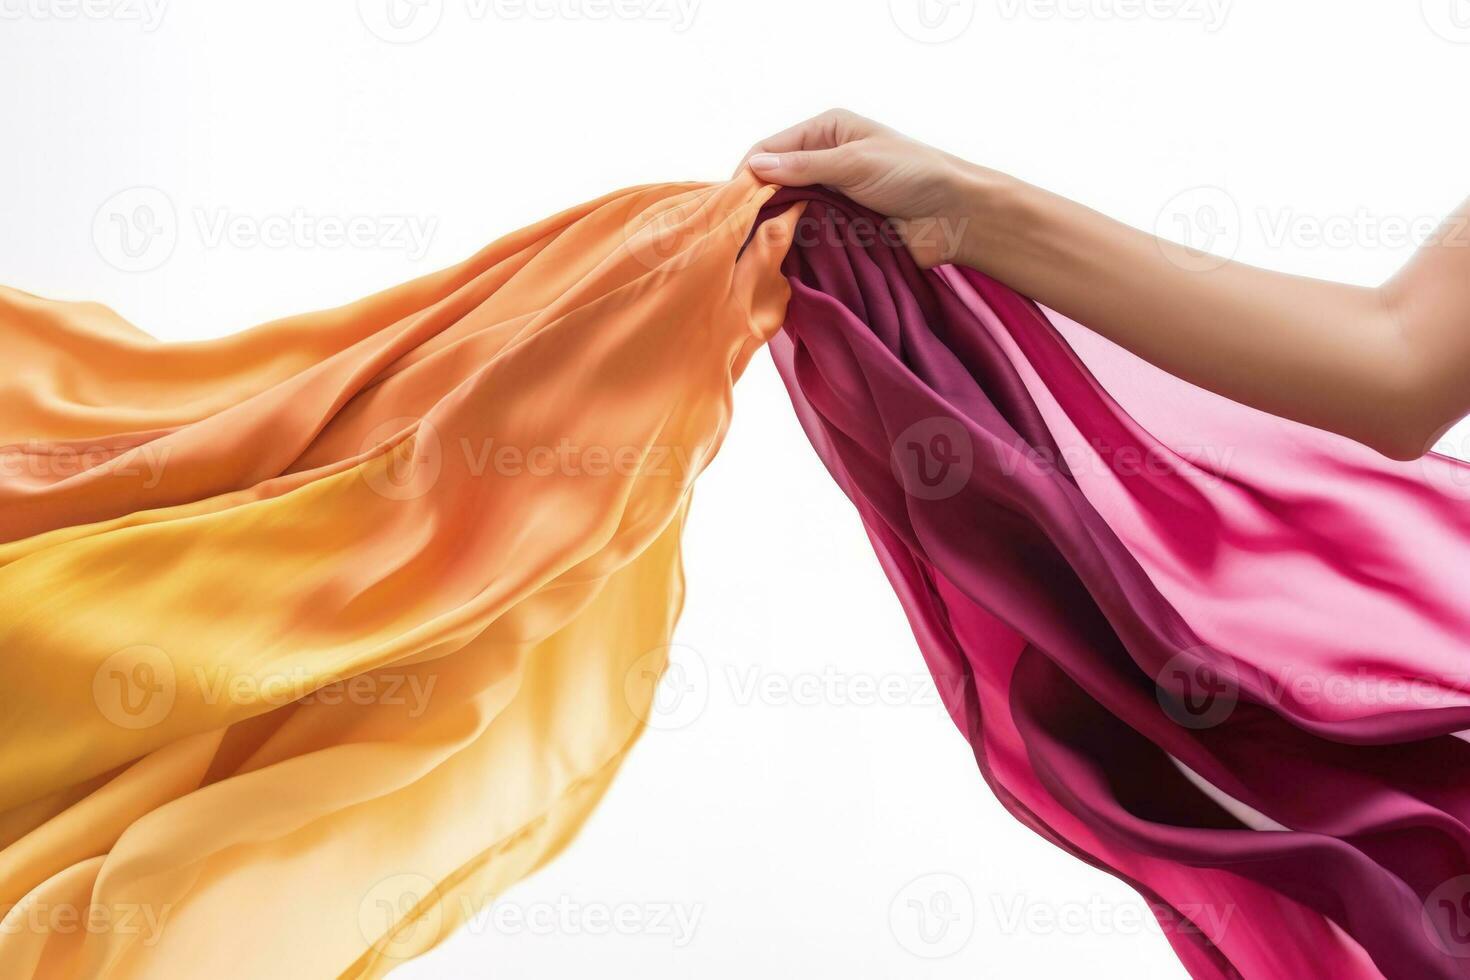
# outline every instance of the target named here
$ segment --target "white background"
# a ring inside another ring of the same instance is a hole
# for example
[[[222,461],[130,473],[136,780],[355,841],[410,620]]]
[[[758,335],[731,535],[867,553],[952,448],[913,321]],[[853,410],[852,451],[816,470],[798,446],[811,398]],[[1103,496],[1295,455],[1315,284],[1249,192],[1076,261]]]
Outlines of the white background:
[[[1445,213],[1470,190],[1464,100],[1470,78],[1470,2],[1461,0],[970,0],[525,0],[400,0],[395,23],[385,1],[0,0],[0,280],[36,293],[106,302],[154,334],[176,340],[220,335],[275,316],[338,303],[454,261],[513,228],[621,185],[671,179],[723,179],[751,141],[831,105],[846,105],[951,150],[1066,193],[1132,223],[1265,266],[1375,284],[1409,256],[1416,226]],[[854,516],[803,440],[768,359],[758,358],[741,384],[730,441],[700,486],[688,537],[689,602],[679,636],[703,706],[681,729],[650,732],[578,842],[554,865],[501,899],[502,907],[397,977],[1089,977],[1183,976],[1172,954],[1132,892],[1052,849],[1011,820],[985,790],[967,746],[935,703],[912,639]],[[587,912],[620,915],[632,934],[601,934],[578,923]],[[951,915],[922,936],[911,900]],[[321,237],[352,218],[361,241],[335,246]],[[857,685],[881,683],[891,694],[875,705]],[[697,918],[689,936],[672,915]]]

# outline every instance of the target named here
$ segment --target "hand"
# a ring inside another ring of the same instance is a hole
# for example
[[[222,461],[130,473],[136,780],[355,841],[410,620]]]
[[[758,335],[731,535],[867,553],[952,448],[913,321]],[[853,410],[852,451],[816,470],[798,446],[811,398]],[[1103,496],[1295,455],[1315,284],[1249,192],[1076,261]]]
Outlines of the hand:
[[[826,185],[877,213],[893,218],[915,260],[924,268],[957,260],[966,225],[966,186],[974,180],[975,168],[965,162],[848,111],[837,108],[755,144],[742,161],[760,178],[784,186]]]

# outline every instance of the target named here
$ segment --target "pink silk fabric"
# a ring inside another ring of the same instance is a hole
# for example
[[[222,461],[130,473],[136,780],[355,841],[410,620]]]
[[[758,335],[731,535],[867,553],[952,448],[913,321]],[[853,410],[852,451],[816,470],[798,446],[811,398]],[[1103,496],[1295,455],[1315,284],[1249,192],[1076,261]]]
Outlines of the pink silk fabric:
[[[1399,464],[1331,435],[1267,416],[1171,378],[1088,331],[969,269],[919,270],[895,237],[871,234],[878,217],[818,193],[785,267],[793,288],[784,331],[771,344],[799,415],[817,451],[858,509],[953,716],[996,794],[1020,820],[1075,855],[1128,881],[1146,898],[1194,977],[1448,978],[1470,976],[1470,746],[1456,734],[1470,727],[1470,506],[1470,466],[1441,456]]]

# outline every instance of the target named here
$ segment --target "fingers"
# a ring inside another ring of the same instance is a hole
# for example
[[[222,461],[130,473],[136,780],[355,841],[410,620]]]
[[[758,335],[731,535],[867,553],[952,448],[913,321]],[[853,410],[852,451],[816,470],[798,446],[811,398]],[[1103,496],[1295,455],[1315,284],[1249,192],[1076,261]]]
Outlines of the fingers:
[[[754,173],[762,179],[785,186],[806,186],[814,184],[826,184],[841,187],[852,174],[854,157],[851,143],[836,148],[813,150],[796,150],[778,153],[759,152],[749,158],[748,163]]]
[[[753,146],[745,153],[735,171],[736,176],[746,167],[754,156],[762,154],[779,153],[820,148],[817,138],[819,134],[812,129],[813,120],[808,120],[759,142]]]
[[[880,128],[876,123],[843,109],[833,109],[798,124],[757,143],[745,154],[735,172],[736,176],[746,166],[752,157],[758,154],[781,154],[797,151],[811,151],[835,148],[848,142],[870,136]]]

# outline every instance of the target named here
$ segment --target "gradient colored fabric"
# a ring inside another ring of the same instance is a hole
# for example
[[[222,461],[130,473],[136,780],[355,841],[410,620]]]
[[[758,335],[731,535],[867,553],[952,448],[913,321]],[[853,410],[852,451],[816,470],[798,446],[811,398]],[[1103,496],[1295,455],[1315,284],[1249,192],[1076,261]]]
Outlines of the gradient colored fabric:
[[[458,266],[336,310],[287,319],[211,343],[159,345],[103,308],[0,291],[0,342],[9,360],[0,394],[0,532],[0,975],[7,977],[368,977],[426,949],[563,846],[598,799],[643,726],[682,597],[679,542],[691,481],[717,449],[730,415],[730,384],[780,322],[787,295],[777,245],[741,250],[766,190],[751,181],[717,187],[665,186],[611,195],[512,235]]]
[[[1447,459],[1394,465],[1334,438],[1254,413],[1167,377],[974,272],[919,269],[878,217],[821,191],[774,191],[746,178],[721,186],[670,185],[612,194],[506,238],[460,266],[344,307],[201,344],[159,345],[102,308],[0,291],[0,339],[11,360],[0,398],[0,971],[21,977],[376,976],[426,949],[567,843],[606,787],[645,721],[682,594],[677,545],[693,478],[715,453],[729,417],[733,379],[767,339],[812,443],[859,511],[953,716],[998,798],[1030,828],[1146,895],[1194,977],[1450,977],[1470,974],[1470,750],[1469,609],[1458,569],[1470,568],[1470,469]]]
[[[998,798],[1023,822],[1061,847],[1129,882],[1147,899],[1193,977],[1470,977],[1470,746],[1454,734],[1470,727],[1470,466],[1441,456],[1398,465],[1338,438],[1251,411],[1171,378],[976,272],[951,268],[920,273],[904,248],[870,232],[877,217],[827,198],[809,205],[804,222],[827,230],[801,234],[785,265],[793,287],[785,329],[772,346],[811,442],[858,509],[952,713]]]

